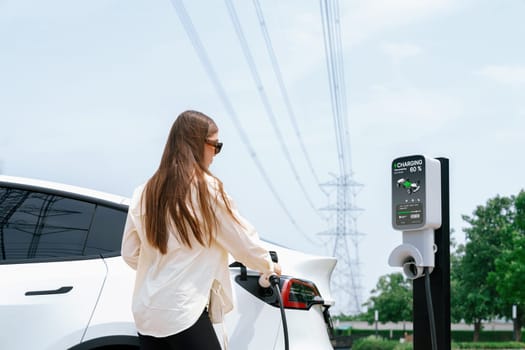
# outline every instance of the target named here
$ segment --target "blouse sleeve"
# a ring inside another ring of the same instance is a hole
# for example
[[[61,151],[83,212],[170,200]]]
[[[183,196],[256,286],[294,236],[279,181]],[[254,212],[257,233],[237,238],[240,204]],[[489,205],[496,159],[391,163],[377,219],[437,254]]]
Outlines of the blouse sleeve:
[[[140,251],[140,240],[131,212],[129,212],[126,221],[123,237],[121,251],[122,256],[125,262],[132,268],[136,270]]]
[[[231,201],[231,208],[238,222],[231,217],[220,195],[216,203],[216,213],[218,221],[218,228],[216,236],[216,241],[228,251],[235,259],[250,268],[266,274],[274,273],[274,266],[268,252],[260,243],[259,237],[253,226],[239,214]]]

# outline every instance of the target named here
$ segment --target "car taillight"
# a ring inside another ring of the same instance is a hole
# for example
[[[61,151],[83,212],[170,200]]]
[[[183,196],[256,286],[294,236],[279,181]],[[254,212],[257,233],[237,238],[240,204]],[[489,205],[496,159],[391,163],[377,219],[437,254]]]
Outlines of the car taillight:
[[[309,281],[293,278],[288,278],[284,276],[281,279],[281,294],[283,302],[283,306],[286,308],[295,309],[303,309],[308,310],[312,305],[319,304],[323,304],[324,302],[315,284]]]
[[[284,307],[288,309],[292,309],[309,310],[313,304],[325,304],[317,288],[313,282],[306,280],[295,278],[291,276],[281,275],[279,284]],[[241,267],[241,273],[235,276],[235,282],[251,294],[266,303],[275,307],[279,307],[278,299],[272,288],[263,288],[258,285],[259,275],[248,274],[245,267],[237,261],[229,265],[233,268]]]

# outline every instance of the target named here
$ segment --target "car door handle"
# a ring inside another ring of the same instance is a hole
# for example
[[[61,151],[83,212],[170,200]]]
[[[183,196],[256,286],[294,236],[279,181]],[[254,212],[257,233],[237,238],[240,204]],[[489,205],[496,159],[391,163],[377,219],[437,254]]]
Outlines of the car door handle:
[[[63,294],[67,293],[73,289],[73,287],[71,286],[64,286],[54,290],[43,290],[31,291],[27,291],[24,296],[31,296],[46,295],[59,294]]]

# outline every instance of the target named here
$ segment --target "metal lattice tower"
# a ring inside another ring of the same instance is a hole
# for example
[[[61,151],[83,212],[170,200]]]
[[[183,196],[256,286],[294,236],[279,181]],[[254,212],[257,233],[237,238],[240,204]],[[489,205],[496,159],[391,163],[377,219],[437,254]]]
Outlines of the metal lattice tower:
[[[334,176],[334,180],[323,184],[323,186],[336,187],[336,204],[323,208],[323,210],[331,211],[335,213],[335,227],[320,234],[323,235],[333,237],[333,246],[332,255],[337,258],[338,262],[335,270],[332,276],[332,290],[336,297],[336,304],[335,309],[340,313],[347,314],[357,314],[361,312],[361,307],[362,303],[361,294],[362,289],[361,282],[359,255],[359,240],[362,234],[357,231],[357,217],[362,210],[355,205],[355,196],[363,185],[358,183],[353,180],[351,175]]]

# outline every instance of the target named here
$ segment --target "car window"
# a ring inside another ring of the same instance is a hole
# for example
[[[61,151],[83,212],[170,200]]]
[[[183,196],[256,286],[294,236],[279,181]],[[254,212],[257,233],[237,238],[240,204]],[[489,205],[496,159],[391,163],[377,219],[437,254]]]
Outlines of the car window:
[[[98,204],[50,193],[43,193],[22,189],[16,189],[0,187],[0,261],[6,262],[24,260],[50,260],[96,256],[101,254],[119,251],[126,213],[121,211]]]
[[[110,253],[120,251],[121,247],[122,236],[125,224],[127,212],[111,208],[101,205],[97,205],[84,252],[85,255]]]

